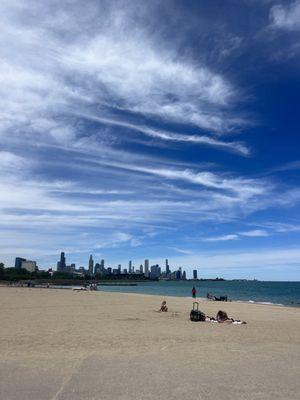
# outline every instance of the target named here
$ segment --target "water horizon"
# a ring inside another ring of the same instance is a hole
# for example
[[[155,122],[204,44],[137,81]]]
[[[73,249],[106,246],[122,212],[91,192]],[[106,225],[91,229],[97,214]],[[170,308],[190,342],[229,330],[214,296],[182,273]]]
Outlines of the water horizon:
[[[289,306],[300,307],[300,281],[268,281],[246,280],[202,281],[198,280],[180,281],[174,281],[160,280],[162,281],[140,282],[136,282],[136,286],[114,286],[114,282],[105,282],[107,285],[99,285],[99,289],[102,291],[131,293],[155,295],[185,297],[191,297],[191,291],[194,285],[197,291],[197,297],[201,298],[206,297],[207,293],[218,297],[223,296],[227,296],[228,300]]]

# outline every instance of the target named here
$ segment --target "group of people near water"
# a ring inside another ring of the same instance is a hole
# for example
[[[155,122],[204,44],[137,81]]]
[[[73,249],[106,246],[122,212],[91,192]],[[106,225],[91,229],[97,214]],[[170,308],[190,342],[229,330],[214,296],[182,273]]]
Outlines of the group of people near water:
[[[237,320],[234,319],[229,317],[225,311],[219,310],[216,316],[217,317],[210,317],[206,315],[205,316],[205,320],[204,318],[203,321],[208,322],[225,323],[232,324],[238,324],[238,325],[242,324],[246,324],[246,322],[245,321]],[[162,312],[168,312],[167,302],[164,300],[161,304],[161,308],[157,311]],[[196,300],[196,296],[197,292],[195,287],[193,287],[192,290],[192,298]]]

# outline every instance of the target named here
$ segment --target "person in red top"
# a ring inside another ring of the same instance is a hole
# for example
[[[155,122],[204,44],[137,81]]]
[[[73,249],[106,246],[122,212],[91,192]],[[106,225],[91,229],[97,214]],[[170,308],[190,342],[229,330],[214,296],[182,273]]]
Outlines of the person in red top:
[[[196,298],[196,294],[197,292],[195,288],[196,287],[193,287],[192,292],[192,297],[195,298]]]

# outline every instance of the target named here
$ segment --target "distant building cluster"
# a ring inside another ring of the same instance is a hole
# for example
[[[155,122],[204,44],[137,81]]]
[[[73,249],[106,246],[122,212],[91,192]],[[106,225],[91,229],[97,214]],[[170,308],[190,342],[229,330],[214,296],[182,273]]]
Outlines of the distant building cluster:
[[[187,280],[186,271],[182,271],[182,268],[172,271],[169,264],[168,259],[166,259],[164,271],[158,264],[150,266],[150,262],[147,258],[144,262],[145,263],[135,267],[130,260],[127,268],[122,268],[121,264],[114,268],[105,266],[105,260],[103,259],[99,262],[95,263],[92,254],[89,258],[87,268],[81,266],[77,270],[75,264],[67,264],[66,261],[65,253],[61,251],[60,259],[57,263],[57,271],[84,275],[88,274],[91,276],[99,275],[104,277],[112,275],[139,275],[146,278],[152,279]],[[193,279],[197,279],[197,270],[193,270]]]
[[[57,263],[57,272],[71,273],[83,277],[87,275],[91,276],[104,277],[115,276],[119,275],[138,278],[139,277],[148,279],[175,280],[187,280],[186,272],[181,267],[175,270],[171,270],[168,259],[165,260],[165,265],[162,269],[159,264],[150,265],[149,259],[145,259],[143,264],[136,266],[133,265],[132,261],[129,261],[128,266],[123,269],[121,264],[115,267],[110,267],[105,265],[105,260],[103,259],[99,262],[95,263],[92,254],[90,256],[86,267],[81,266],[77,269],[75,263],[67,264],[65,253],[61,252],[59,261]],[[24,269],[30,272],[38,271],[37,262],[20,257],[15,257],[15,268],[18,270]],[[192,279],[197,280],[198,278],[198,270],[193,270]],[[53,273],[52,267],[49,272]]]

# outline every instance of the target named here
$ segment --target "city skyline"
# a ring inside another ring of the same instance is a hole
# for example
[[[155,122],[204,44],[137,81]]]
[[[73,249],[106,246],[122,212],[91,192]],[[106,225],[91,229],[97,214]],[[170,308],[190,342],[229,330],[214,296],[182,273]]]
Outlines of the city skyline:
[[[300,161],[299,108],[300,68],[299,25],[300,0],[239,1],[231,0],[224,2],[171,0],[159,1],[91,0],[87,4],[76,0],[71,4],[30,0],[20,3],[3,0],[0,5],[0,20],[2,28],[0,52],[1,58],[0,172],[0,261],[13,266],[16,255],[36,262],[42,268],[55,264],[62,248],[77,265],[85,265],[90,255],[125,266],[129,259],[139,266],[145,258],[163,266],[166,257],[174,267],[186,266],[189,275],[195,267],[205,276],[274,280],[300,280]]]
[[[184,280],[188,278],[186,271],[181,267],[174,270],[170,267],[169,260],[165,258],[165,269],[158,264],[151,265],[149,259],[145,259],[142,264],[135,266],[130,259],[128,262],[128,268],[123,266],[120,264],[116,267],[105,263],[104,259],[99,260],[100,262],[94,259],[92,254],[90,255],[86,266],[76,266],[76,264],[72,262],[68,264],[65,252],[61,252],[59,261],[57,261],[56,268],[49,266],[44,271],[53,272],[72,274],[83,276],[98,277],[102,276],[102,277],[114,275],[129,275],[141,276],[145,278],[152,279]],[[25,269],[30,272],[42,271],[38,266],[36,261],[28,260],[19,256],[15,258],[14,268],[17,270]],[[198,270],[193,269],[191,277],[196,280],[198,276]],[[4,263],[0,262],[1,266],[5,267]],[[12,266],[6,266],[6,268],[12,268]]]
[[[60,259],[52,265],[48,265],[41,268],[37,261],[29,260],[19,256],[15,257],[14,264],[10,264],[6,265],[0,261],[5,268],[14,268],[18,269],[23,268],[23,263],[25,269],[32,271],[36,269],[40,271],[45,271],[49,270],[61,272],[87,274],[91,276],[98,274],[106,275],[120,274],[142,274],[146,277],[150,277],[153,268],[158,268],[159,273],[155,277],[178,279],[214,279],[219,278],[231,280],[241,279],[252,280],[267,280],[258,276],[242,276],[238,274],[230,275],[222,275],[218,274],[218,269],[208,268],[204,265],[190,266],[186,264],[181,265],[170,263],[168,258],[159,261],[146,259],[140,260],[128,260],[121,264],[116,262],[111,262],[110,260],[96,259],[91,253],[85,263],[77,264],[73,260],[67,263],[67,257],[65,252],[60,252]],[[281,281],[278,279],[267,279],[271,281]],[[256,261],[261,262],[259,254]],[[180,271],[181,277],[175,275]],[[289,281],[289,279],[281,279],[283,281]],[[239,258],[238,265],[242,261]],[[90,268],[93,264],[93,269]]]

